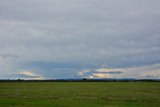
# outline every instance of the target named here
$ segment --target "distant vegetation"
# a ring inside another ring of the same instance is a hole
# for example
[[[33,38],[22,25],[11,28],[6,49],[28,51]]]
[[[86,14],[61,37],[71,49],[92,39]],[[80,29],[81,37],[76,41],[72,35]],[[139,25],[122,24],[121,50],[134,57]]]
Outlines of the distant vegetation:
[[[0,79],[0,82],[160,82],[160,79],[139,79],[129,78],[115,79],[109,78],[111,79],[93,79],[83,78],[81,79],[53,79],[39,80],[32,80],[18,79],[14,80],[10,79],[12,80],[8,79]]]
[[[140,81],[132,82],[95,82],[94,80],[82,79],[81,81],[73,82],[63,82],[62,80],[54,82],[51,80],[53,82],[45,81],[33,81],[15,80],[17,81],[10,80],[13,82],[3,81],[1,79],[0,86],[0,107],[151,107],[149,106],[155,107],[159,107],[160,103],[160,82],[138,82]]]

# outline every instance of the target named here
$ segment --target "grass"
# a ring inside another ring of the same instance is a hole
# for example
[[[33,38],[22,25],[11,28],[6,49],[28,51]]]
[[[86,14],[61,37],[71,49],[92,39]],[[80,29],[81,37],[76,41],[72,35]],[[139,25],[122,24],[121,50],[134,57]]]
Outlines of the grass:
[[[160,82],[0,82],[0,107],[138,107],[147,107],[151,106],[154,107],[159,107],[160,105]]]

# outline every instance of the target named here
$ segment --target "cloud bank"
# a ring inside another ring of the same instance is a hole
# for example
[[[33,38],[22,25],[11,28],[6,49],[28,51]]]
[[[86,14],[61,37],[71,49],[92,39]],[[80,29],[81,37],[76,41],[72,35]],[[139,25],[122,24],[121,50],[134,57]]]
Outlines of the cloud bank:
[[[113,68],[117,72],[110,71],[106,74],[94,74],[94,77],[105,77],[115,75],[122,75],[126,68],[131,68],[150,66],[140,74],[142,78],[152,77],[159,78],[156,70],[153,74],[145,74],[145,71],[154,65],[160,63],[160,29],[160,24],[158,23],[160,20],[160,1],[158,0],[150,1],[152,0],[124,0],[123,2],[120,0],[58,0],[16,0],[12,1],[8,0],[0,0],[0,74],[0,78],[12,78],[12,76],[8,76],[21,71],[38,71],[38,73],[44,75],[49,78],[51,74],[53,78],[76,77],[78,72],[85,69],[94,69],[98,67],[104,66],[108,68]],[[128,76],[138,72],[131,72],[131,70]],[[118,69],[123,68],[125,69]]]
[[[103,68],[91,69],[83,70],[78,73],[79,76],[87,78],[128,78],[143,79],[159,79],[160,77],[160,68],[159,70],[160,64],[155,64],[153,65],[149,65],[137,67],[133,67],[119,68]]]

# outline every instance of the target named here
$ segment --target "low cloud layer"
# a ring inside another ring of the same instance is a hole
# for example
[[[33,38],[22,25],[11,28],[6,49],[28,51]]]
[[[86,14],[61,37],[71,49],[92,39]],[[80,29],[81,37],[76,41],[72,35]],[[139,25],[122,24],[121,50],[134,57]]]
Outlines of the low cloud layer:
[[[81,70],[89,68],[94,69],[98,67],[101,68],[114,68],[114,70],[109,70],[107,74],[103,75],[103,69],[99,69],[101,74],[93,74],[97,77],[107,77],[107,75],[121,75],[125,77],[124,72],[126,68],[134,68],[147,65],[149,67],[142,72],[142,78],[150,77],[149,73],[147,77],[145,73],[153,65],[160,63],[160,41],[160,23],[160,1],[158,0],[150,1],[152,0],[124,0],[123,2],[120,0],[51,0],[16,0],[12,1],[8,0],[0,0],[0,73],[0,78],[12,78],[12,74],[19,72],[17,71],[35,70],[47,77],[51,78],[50,74],[52,74],[53,78],[73,77],[77,77],[76,74]],[[129,76],[135,75],[136,71],[132,72],[132,69],[131,71],[127,71]],[[150,76],[158,78],[156,72]],[[123,67],[124,69],[118,69]],[[69,70],[64,70],[65,68]]]
[[[118,68],[103,68],[93,69],[89,69],[83,70],[78,73],[79,75],[79,76],[87,78],[129,78],[144,79],[159,79],[160,77],[160,64],[153,64],[155,65],[150,65],[135,67]]]
[[[18,73],[17,76],[18,78],[25,79],[37,79],[35,80],[40,79],[45,79],[42,75],[34,73],[35,72],[29,71],[22,71]],[[20,77],[19,78],[19,76],[20,76]]]

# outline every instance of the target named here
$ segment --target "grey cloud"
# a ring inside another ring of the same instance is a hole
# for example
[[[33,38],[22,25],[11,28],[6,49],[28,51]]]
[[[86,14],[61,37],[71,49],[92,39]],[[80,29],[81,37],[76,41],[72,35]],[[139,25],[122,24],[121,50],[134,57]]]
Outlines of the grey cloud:
[[[123,2],[120,0],[62,0],[26,0],[28,1],[16,0],[12,1],[6,0],[0,0],[0,52],[5,54],[0,56],[4,58],[9,58],[9,56],[16,57],[13,55],[17,55],[19,63],[24,62],[34,62],[38,61],[47,62],[56,62],[88,64],[94,63],[98,63],[98,65],[107,65],[113,67],[117,67],[140,66],[150,64],[160,63],[160,41],[160,24],[158,23],[160,20],[160,1],[158,0],[150,1],[152,0],[124,0]]]
[[[0,57],[5,58],[3,59],[9,58],[18,59],[20,57],[18,55],[14,55],[4,54],[0,54]]]
[[[159,79],[160,78],[160,74],[156,75],[152,74],[153,75],[147,75],[143,77],[140,77],[145,79],[147,78],[148,79]]]
[[[124,72],[121,71],[111,71],[106,73],[110,74],[120,74]]]
[[[113,78],[116,74],[117,78],[119,74],[120,75],[121,74],[122,76],[124,72],[121,71],[117,71],[113,69],[108,71],[97,71],[97,69],[86,69],[81,71],[77,74],[80,76],[89,78],[92,77],[90,78],[94,77],[93,78],[97,76],[98,77],[110,77]],[[112,70],[113,70],[113,71],[112,72]]]

